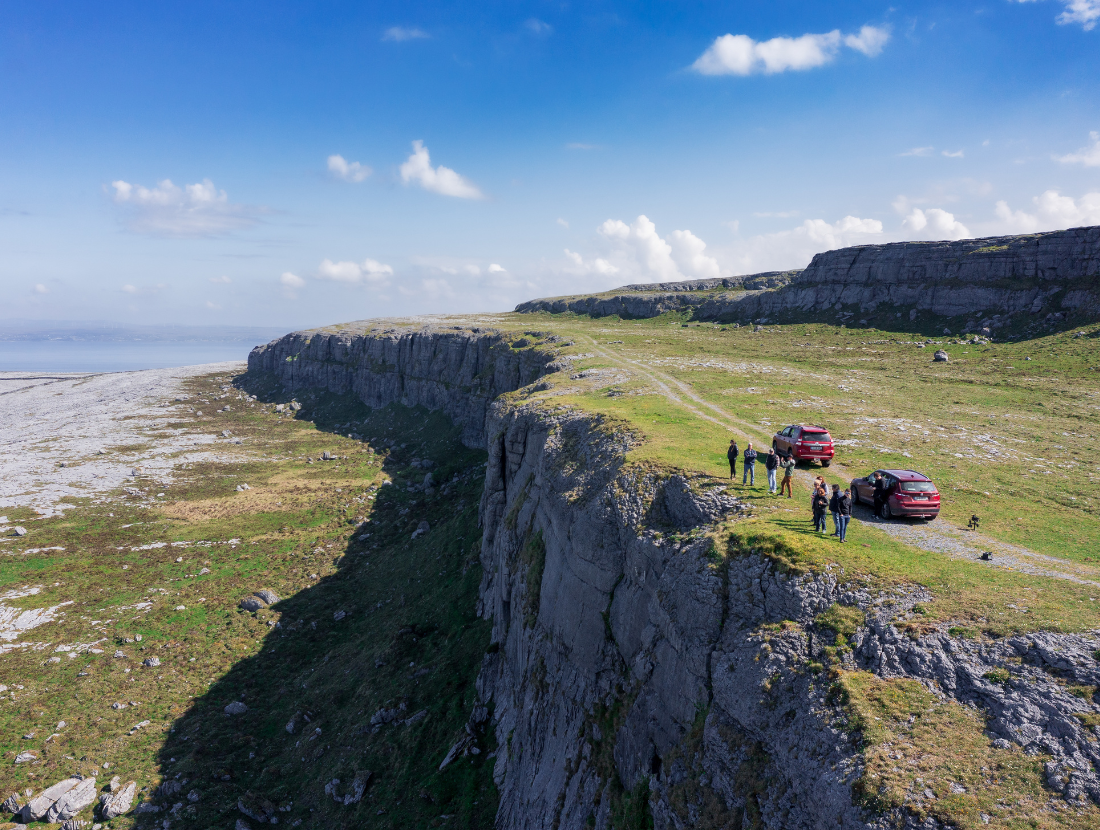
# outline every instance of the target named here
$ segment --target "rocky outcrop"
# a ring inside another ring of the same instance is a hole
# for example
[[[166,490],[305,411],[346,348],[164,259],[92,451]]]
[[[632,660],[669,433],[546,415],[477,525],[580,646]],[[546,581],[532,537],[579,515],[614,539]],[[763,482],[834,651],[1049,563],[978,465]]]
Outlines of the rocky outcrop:
[[[295,332],[252,350],[247,364],[250,373],[274,373],[288,389],[319,388],[340,394],[353,393],[368,406],[382,407],[394,402],[445,412],[462,430],[464,444],[474,447],[483,446],[485,414],[491,401],[502,394],[527,385],[549,370],[555,356],[553,345],[559,338],[529,331],[521,338],[507,338],[498,332],[475,327],[443,329],[432,325],[375,327],[365,324],[331,329]]]
[[[396,401],[446,407],[489,453],[480,511],[483,531],[478,612],[492,622],[492,643],[476,683],[480,699],[464,736],[439,758],[446,766],[475,751],[488,715],[497,740],[498,830],[605,830],[632,805],[645,804],[658,830],[696,826],[758,826],[787,830],[818,828],[937,828],[923,790],[903,805],[860,798],[867,774],[860,733],[848,721],[828,671],[918,680],[934,699],[975,707],[988,715],[988,739],[996,750],[1044,755],[1046,785],[1070,800],[1100,797],[1098,726],[1100,707],[1074,690],[1100,686],[1096,636],[1037,634],[994,641],[967,640],[942,630],[904,631],[928,593],[917,586],[873,593],[849,583],[839,569],[798,575],[746,542],[719,551],[706,529],[747,509],[721,486],[627,462],[627,453],[638,439],[623,427],[582,412],[549,406],[522,394],[495,398],[555,367],[552,347],[508,342],[500,333],[414,330],[395,337],[301,332],[257,350],[249,368],[273,372],[287,384],[355,392],[374,406]],[[844,643],[821,614],[847,607],[854,621]]]
[[[866,314],[887,309],[906,309],[914,320],[921,314],[938,317],[1027,315],[1033,319],[1095,319],[1100,317],[1100,226],[1044,233],[945,242],[907,242],[846,248],[817,254],[808,267],[777,289],[762,291],[684,291],[653,295],[627,293],[524,303],[516,311],[570,311],[595,315],[616,314],[635,317],[655,316],[670,310],[690,310],[696,319],[729,322],[831,312]],[[752,287],[753,278],[739,278],[745,288]]]

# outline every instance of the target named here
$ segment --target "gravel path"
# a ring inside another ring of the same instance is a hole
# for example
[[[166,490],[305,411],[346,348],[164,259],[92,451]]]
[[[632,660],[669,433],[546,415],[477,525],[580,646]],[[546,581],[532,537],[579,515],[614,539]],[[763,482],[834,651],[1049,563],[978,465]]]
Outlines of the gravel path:
[[[1046,555],[955,526],[940,518],[933,523],[916,523],[904,520],[884,521],[873,515],[868,507],[858,507],[853,509],[853,520],[873,524],[894,538],[916,548],[974,562],[977,566],[1014,570],[1100,587],[1100,577],[1096,569]],[[648,381],[664,396],[701,418],[729,429],[741,439],[753,442],[766,451],[772,437],[759,434],[757,425],[735,417],[717,405],[701,397],[687,384],[640,361],[626,357],[586,337],[594,351],[604,358]],[[843,465],[834,461],[826,474],[827,478],[839,478],[846,483],[854,477]],[[802,489],[810,490],[811,474],[807,471],[797,471],[796,480]],[[993,555],[991,560],[981,560],[980,556],[987,551]]]
[[[66,509],[62,498],[96,496],[125,485],[134,469],[142,479],[161,484],[170,483],[175,465],[224,456],[224,442],[216,437],[167,428],[178,408],[187,405],[173,400],[182,394],[182,384],[187,378],[216,372],[239,373],[245,364],[233,362],[144,371],[90,374],[0,372],[0,517],[13,507],[29,507],[48,517]],[[10,538],[11,523],[0,521],[0,538]]]

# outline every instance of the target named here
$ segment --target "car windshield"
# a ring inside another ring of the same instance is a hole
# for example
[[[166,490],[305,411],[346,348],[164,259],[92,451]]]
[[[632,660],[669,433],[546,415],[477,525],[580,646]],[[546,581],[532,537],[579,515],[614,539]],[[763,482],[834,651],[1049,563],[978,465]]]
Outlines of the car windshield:
[[[933,483],[929,481],[905,481],[901,482],[900,489],[907,492],[934,492],[935,488]]]

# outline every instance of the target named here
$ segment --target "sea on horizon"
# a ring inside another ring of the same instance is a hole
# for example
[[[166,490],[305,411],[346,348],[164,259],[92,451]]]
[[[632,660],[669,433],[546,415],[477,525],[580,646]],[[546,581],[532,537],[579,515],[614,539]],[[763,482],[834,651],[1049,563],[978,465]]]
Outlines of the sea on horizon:
[[[250,341],[117,341],[60,339],[56,340],[0,340],[0,371],[33,372],[115,372],[177,367],[231,361],[245,361],[251,349],[258,344]]]

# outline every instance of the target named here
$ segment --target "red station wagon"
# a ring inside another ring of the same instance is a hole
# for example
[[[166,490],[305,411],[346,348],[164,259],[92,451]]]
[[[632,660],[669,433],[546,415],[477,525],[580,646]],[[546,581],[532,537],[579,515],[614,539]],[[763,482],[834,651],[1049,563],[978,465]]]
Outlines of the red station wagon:
[[[796,461],[819,460],[823,467],[828,467],[835,453],[833,441],[827,430],[821,427],[805,425],[792,425],[778,432],[773,438],[772,446],[779,454],[792,454]]]
[[[893,470],[887,469],[875,471],[881,473],[887,482],[887,497],[880,511],[880,518],[887,519],[898,517],[918,517],[932,519],[937,518],[940,508],[940,496],[934,484],[926,475],[910,470]],[[874,472],[866,477],[854,479],[851,484],[853,501],[870,505],[874,503]]]

